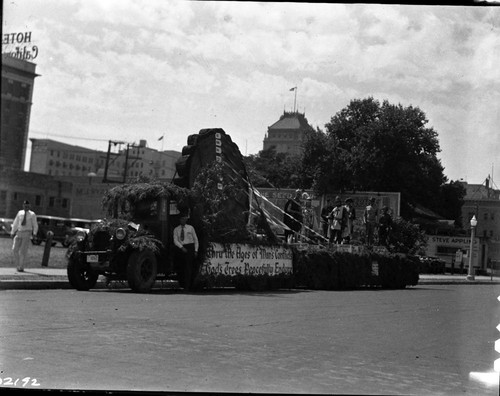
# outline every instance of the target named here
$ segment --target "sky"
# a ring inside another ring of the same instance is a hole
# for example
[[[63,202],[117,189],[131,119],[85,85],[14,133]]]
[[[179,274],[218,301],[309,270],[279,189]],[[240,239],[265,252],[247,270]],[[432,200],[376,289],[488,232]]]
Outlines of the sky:
[[[223,128],[245,155],[256,154],[262,149],[267,128],[278,120],[285,110],[293,111],[296,93],[297,110],[304,113],[310,124],[323,130],[326,123],[352,100],[372,97],[380,101],[420,108],[438,135],[441,151],[438,155],[449,180],[463,179],[471,183],[482,183],[491,172],[496,185],[500,187],[500,7],[434,6],[371,4],[252,2],[201,2],[150,0],[5,0],[3,4],[3,43],[6,34],[31,32],[30,48],[37,45],[36,72],[41,75],[35,80],[29,137],[50,139],[106,151],[109,139],[133,143],[145,138],[150,148],[182,151],[188,136],[204,128]],[[3,53],[16,45],[2,45]]]

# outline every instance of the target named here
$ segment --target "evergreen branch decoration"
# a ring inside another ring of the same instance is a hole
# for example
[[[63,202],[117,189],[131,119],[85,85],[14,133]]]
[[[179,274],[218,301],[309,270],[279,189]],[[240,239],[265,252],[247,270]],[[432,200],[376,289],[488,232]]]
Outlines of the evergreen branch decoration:
[[[190,194],[189,190],[175,185],[171,183],[167,183],[156,181],[146,182],[140,182],[120,185],[112,188],[105,193],[102,200],[102,207],[107,212],[110,217],[120,218],[129,220],[133,218],[136,203],[147,200],[152,201],[162,197],[169,197],[177,202],[178,207],[189,207],[189,200]]]

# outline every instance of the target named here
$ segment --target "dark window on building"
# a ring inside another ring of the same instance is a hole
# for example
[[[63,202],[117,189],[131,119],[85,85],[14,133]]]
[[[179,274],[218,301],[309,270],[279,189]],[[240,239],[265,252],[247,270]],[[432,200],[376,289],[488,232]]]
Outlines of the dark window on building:
[[[75,156],[72,152],[69,156],[69,159],[72,160],[73,160]]]
[[[35,206],[41,206],[42,200],[42,199],[41,195],[36,195],[35,198]]]
[[[50,155],[53,156],[54,156],[54,151],[52,150],[50,150]]]
[[[21,84],[20,92],[20,96],[26,99],[26,100],[29,98],[30,88],[28,84],[24,83]]]
[[[18,200],[18,194],[19,193],[15,192],[13,194],[13,200],[16,201]]]
[[[14,84],[13,80],[8,80],[7,89],[7,93],[9,94],[13,94],[14,92]]]
[[[483,230],[483,237],[487,237],[487,230]]]
[[[490,237],[493,237],[493,230],[490,230]]]
[[[69,200],[67,198],[63,198],[62,201],[62,206],[63,208],[67,208],[68,206]]]
[[[493,211],[491,214],[491,218],[490,216],[491,220],[494,220],[495,217]]]
[[[488,213],[485,212],[484,215],[484,220],[488,220]]]
[[[55,201],[55,197],[49,197],[49,207],[54,207]]]

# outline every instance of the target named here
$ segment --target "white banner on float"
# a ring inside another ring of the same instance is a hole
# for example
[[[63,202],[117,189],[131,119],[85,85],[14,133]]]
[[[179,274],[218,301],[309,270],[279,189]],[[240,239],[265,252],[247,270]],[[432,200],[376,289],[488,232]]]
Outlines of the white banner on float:
[[[206,275],[227,275],[231,276],[240,275],[262,275],[266,274],[272,276],[283,274],[291,274],[293,270],[292,261],[292,252],[290,248],[283,246],[274,245],[270,246],[242,244],[231,244],[209,243],[204,261],[201,268],[201,274]]]

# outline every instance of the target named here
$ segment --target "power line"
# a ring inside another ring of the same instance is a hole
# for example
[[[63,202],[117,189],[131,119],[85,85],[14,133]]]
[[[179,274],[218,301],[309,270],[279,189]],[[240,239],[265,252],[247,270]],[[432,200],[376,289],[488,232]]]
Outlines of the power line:
[[[49,136],[58,137],[68,138],[78,140],[100,141],[103,141],[108,142],[109,139],[105,139],[93,138],[82,137],[66,135],[49,133],[38,132],[36,131],[32,131],[30,132],[39,135]]]

